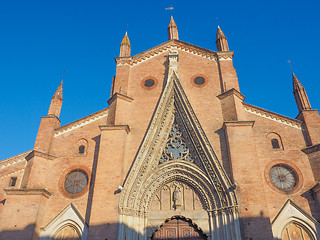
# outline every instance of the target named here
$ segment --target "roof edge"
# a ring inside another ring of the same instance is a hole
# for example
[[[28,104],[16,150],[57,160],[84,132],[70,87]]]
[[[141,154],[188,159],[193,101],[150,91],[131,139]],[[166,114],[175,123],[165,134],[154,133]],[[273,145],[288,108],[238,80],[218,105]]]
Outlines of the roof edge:
[[[79,119],[62,126],[56,129],[55,130],[55,136],[58,136],[62,134],[66,131],[74,127],[78,126],[82,123],[84,124],[97,120],[98,117],[99,119],[102,117],[107,116],[109,108],[106,108],[91,114]],[[91,120],[93,121],[90,121]]]
[[[21,153],[17,155],[15,155],[11,157],[1,160],[0,161],[0,166],[6,163],[10,162],[10,160],[13,160],[21,157],[21,158],[23,157],[24,158],[33,150],[28,150],[28,151]]]
[[[276,119],[279,119],[280,121],[287,122],[299,127],[302,127],[302,121],[292,118],[276,113],[259,107],[246,103],[243,102],[243,105],[247,108],[251,110],[255,110],[257,112],[261,112],[268,116],[268,115]]]

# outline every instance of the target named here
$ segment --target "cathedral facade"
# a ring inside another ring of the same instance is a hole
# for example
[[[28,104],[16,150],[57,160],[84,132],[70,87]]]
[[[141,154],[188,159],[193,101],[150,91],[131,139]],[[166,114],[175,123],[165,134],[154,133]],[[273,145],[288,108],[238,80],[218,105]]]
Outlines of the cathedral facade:
[[[120,55],[116,59],[116,73],[113,79],[109,107],[61,127],[59,118],[63,99],[63,82],[58,88],[52,98],[47,116],[42,117],[34,148],[29,151],[0,162],[0,239],[69,239],[110,240],[153,239],[270,240],[320,240],[320,117],[318,111],[311,108],[305,89],[293,73],[293,92],[299,112],[296,120],[244,102],[245,98],[240,90],[237,75],[233,65],[233,51],[229,51],[227,39],[218,26],[216,42],[217,51],[208,50],[179,40],[178,29],[172,17],[168,29],[168,41],[132,57],[130,43],[127,33],[123,39],[120,48]]]

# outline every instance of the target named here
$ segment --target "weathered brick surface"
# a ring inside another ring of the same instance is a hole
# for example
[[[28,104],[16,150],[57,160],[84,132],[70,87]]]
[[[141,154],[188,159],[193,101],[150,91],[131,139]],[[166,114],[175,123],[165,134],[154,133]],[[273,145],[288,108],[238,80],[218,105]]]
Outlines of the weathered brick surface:
[[[11,215],[15,215],[1,228],[5,234],[12,234],[16,231],[17,240],[23,235],[39,234],[40,230],[53,220],[71,201],[90,225],[89,239],[116,239],[119,201],[120,194],[116,193],[119,185],[123,185],[144,137],[167,78],[168,71],[167,50],[158,55],[134,65],[117,66],[112,99],[109,103],[108,115],[80,126],[86,119],[59,128],[59,120],[54,117],[43,117],[34,149],[45,153],[39,153],[30,158],[25,171],[23,188],[43,188],[54,194],[47,200],[42,200],[43,197],[27,195],[7,195],[2,191],[0,197],[8,199],[2,208],[0,218],[1,222]],[[314,177],[320,171],[312,169],[318,157],[317,153],[309,156],[300,150],[307,147],[306,139],[301,128],[292,126],[245,111],[239,88],[236,73],[231,59],[224,59],[219,62],[185,51],[179,50],[179,67],[178,74],[184,91],[212,146],[231,180],[237,184],[236,192],[239,204],[243,239],[272,239],[271,222],[289,197],[305,211],[312,215],[320,209],[311,209],[310,206],[317,206],[312,199],[304,196],[316,183]],[[289,196],[271,186],[268,177],[268,170],[272,163],[291,163],[299,172],[299,187]],[[63,180],[68,171],[77,168],[85,169],[90,176],[91,186],[83,195],[73,199],[63,193]],[[24,168],[23,162],[0,171],[1,180],[0,185],[1,189],[6,188],[11,175],[17,175],[21,182],[23,172],[17,173]],[[308,130],[312,139],[316,139],[320,126],[318,116],[314,118],[306,115]],[[271,133],[280,137],[282,148],[273,150],[270,139]],[[148,78],[156,79],[157,86],[151,89],[143,88],[141,82]],[[202,87],[195,86],[192,78],[198,75],[205,76],[207,83]],[[85,154],[78,154],[79,144],[85,144]],[[222,91],[231,90],[229,95],[221,97]],[[54,136],[63,130],[65,133]]]

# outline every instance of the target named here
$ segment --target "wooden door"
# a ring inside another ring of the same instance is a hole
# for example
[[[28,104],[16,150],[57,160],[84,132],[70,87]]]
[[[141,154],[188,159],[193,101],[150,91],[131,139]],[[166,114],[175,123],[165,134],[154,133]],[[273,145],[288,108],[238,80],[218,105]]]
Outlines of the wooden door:
[[[192,224],[187,221],[183,219],[177,218],[178,219],[173,219],[167,222],[154,234],[153,239],[154,240],[195,240],[206,239]]]

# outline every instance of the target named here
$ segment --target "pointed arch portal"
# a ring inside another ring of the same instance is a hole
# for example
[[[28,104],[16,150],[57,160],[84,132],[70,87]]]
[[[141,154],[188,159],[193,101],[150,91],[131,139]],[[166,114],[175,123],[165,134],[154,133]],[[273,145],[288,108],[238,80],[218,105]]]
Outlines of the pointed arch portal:
[[[177,65],[178,53],[173,51],[169,55],[169,76],[144,138],[141,144],[124,184],[119,203],[119,230],[118,240],[132,239],[141,240],[151,239],[154,233],[158,229],[160,235],[168,229],[175,229],[178,237],[154,238],[155,239],[181,239],[180,234],[180,225],[188,229],[193,234],[198,233],[187,220],[180,219],[173,219],[163,225],[164,231],[158,228],[165,220],[177,214],[182,215],[196,222],[203,231],[209,238],[222,239],[230,239],[241,240],[240,234],[238,206],[234,188],[216,155],[199,122],[183,89],[175,69]],[[191,239],[202,239],[201,233],[198,238],[192,235]]]

